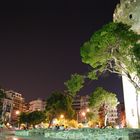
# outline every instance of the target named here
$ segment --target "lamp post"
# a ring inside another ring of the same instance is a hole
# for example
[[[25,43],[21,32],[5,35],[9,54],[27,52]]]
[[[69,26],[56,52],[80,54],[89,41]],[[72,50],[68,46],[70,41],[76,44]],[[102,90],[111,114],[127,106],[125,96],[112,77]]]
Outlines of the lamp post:
[[[87,120],[86,116],[89,111],[90,113],[90,109],[89,108],[85,108],[81,113],[81,114],[83,118],[84,122],[87,122]]]
[[[63,126],[65,123],[65,117],[62,113],[60,116],[60,122]]]
[[[18,110],[16,110],[15,113],[17,119],[18,125],[18,130],[20,126],[19,121],[19,116],[21,112]]]

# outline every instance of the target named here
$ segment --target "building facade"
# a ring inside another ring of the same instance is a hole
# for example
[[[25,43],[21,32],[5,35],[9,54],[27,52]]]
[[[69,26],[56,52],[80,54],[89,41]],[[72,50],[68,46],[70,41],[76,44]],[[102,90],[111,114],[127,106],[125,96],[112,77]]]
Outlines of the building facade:
[[[124,72],[122,72],[123,74],[122,79],[124,98],[125,109],[126,119],[126,123],[127,127],[134,128],[139,128],[140,126],[140,110],[139,105],[140,107],[140,102],[138,101],[140,98],[140,93],[134,86],[127,77]],[[139,34],[140,34],[140,18],[139,14],[140,8],[140,0],[120,0],[120,2],[116,7],[115,12],[114,10],[113,20],[116,22],[121,22],[131,26],[131,29]],[[137,72],[130,74],[132,80],[139,86],[140,86],[140,77],[137,77]]]
[[[126,126],[126,121],[125,108],[124,103],[120,103],[120,105],[119,103],[117,107],[118,113],[118,121],[119,127],[123,128],[124,127]]]
[[[23,112],[24,102],[25,102],[23,97],[22,94],[16,92],[12,90],[5,91],[6,95],[6,96],[13,98],[12,99],[12,103],[13,103],[12,107],[11,116],[11,120],[12,122],[17,121],[18,117],[19,114],[21,112]],[[20,112],[19,113],[18,113],[16,112]]]
[[[5,98],[2,99],[3,104],[2,111],[2,121],[6,123],[6,122],[10,122],[11,121],[11,117],[13,109],[13,103],[12,96],[6,95]]]
[[[38,111],[45,111],[46,103],[46,102],[40,99],[36,99],[38,100],[34,100],[30,102],[29,103],[29,112]]]
[[[73,109],[77,111],[78,111],[88,108],[89,100],[89,96],[88,95],[84,96],[77,95],[74,99],[72,105]]]
[[[78,122],[85,122],[86,120],[86,114],[89,110],[89,105],[88,107],[89,103],[89,96],[87,96],[89,95],[83,96],[78,95],[76,96],[75,97],[72,104],[73,109],[76,111],[77,119]]]

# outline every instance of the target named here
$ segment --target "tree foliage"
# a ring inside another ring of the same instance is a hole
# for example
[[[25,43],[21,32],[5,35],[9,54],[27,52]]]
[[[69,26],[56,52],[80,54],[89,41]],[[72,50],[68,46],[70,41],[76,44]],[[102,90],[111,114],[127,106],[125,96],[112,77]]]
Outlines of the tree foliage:
[[[81,49],[82,62],[83,62],[90,65],[93,69],[94,70],[90,73],[89,78],[95,79],[99,76],[96,74],[100,74],[106,71],[109,71],[113,73],[122,74],[122,71],[126,74],[129,79],[134,85],[135,87],[139,87],[138,86],[133,80],[130,74],[131,73],[135,72],[137,74],[136,75],[140,76],[140,45],[138,41],[139,39],[140,41],[140,35],[132,31],[128,25],[121,23],[115,23],[111,22],[102,27],[102,28],[94,33],[91,37],[89,41],[85,42]]]
[[[46,111],[49,122],[51,123],[52,120],[57,117],[61,115],[62,114],[66,115],[65,116],[65,118],[69,118],[73,117],[74,113],[74,112],[71,105],[72,105],[72,98],[65,94],[61,92],[57,91],[55,91],[55,93],[54,91],[48,99],[47,99],[46,103],[47,103],[46,107]]]
[[[3,101],[2,101],[4,97],[5,99],[6,94],[5,93],[2,89],[0,89],[0,123],[2,121],[2,117],[1,116],[2,116],[3,108]]]
[[[91,95],[89,101],[89,105],[92,109],[93,107],[94,113],[99,113],[99,110],[102,109],[104,116],[104,117],[108,115],[109,111],[113,110],[111,109],[115,109],[115,108],[118,104],[118,100],[116,96],[116,94],[109,92],[105,90],[101,87],[98,87]]]
[[[24,112],[20,114],[19,118],[19,122],[21,123],[25,123],[35,126],[33,125],[39,124],[44,121],[45,121],[46,117],[46,116],[45,112],[39,111],[33,111],[35,112],[25,113]]]
[[[45,112],[39,111],[35,111],[28,114],[28,116],[30,121],[30,125],[31,124],[35,125],[40,123],[44,121],[45,121],[46,117],[46,116]]]
[[[75,96],[77,92],[79,92],[81,88],[82,88],[84,83],[84,79],[83,75],[76,74],[72,74],[70,79],[64,83],[67,88],[68,93],[72,95],[71,96],[75,97],[73,96]]]
[[[19,116],[19,122],[22,123],[29,123],[30,122],[28,113],[22,112]]]
[[[104,105],[105,107],[106,105],[109,109],[113,109],[118,104],[118,100],[116,96],[116,94],[109,92],[105,90],[101,87],[98,87],[91,95],[89,100],[89,104],[90,106],[98,109],[99,108]]]

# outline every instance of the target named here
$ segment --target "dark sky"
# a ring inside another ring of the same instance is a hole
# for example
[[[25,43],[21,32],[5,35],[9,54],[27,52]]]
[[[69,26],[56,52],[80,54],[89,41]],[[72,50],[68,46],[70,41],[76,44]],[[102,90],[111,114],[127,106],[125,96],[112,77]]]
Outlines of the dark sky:
[[[90,1],[88,0],[84,1],[78,0],[46,0],[45,2],[37,1],[17,1],[6,1],[0,4],[0,65],[1,63],[0,72],[0,85],[8,90],[11,89],[23,94],[27,101],[38,98],[38,97],[45,98],[49,96],[53,90],[64,90],[64,82],[69,79],[71,74],[76,72],[82,74],[86,73],[89,69],[89,66],[81,62],[80,52],[80,48],[84,42],[88,40],[92,33],[100,28],[105,24],[112,20],[113,13],[116,5],[120,0],[94,0]],[[121,79],[116,76],[110,76],[108,77],[103,77],[98,81],[87,83],[85,89],[81,90],[81,94],[86,94],[92,91],[98,86],[102,86],[107,89],[118,93],[122,95],[121,84]]]

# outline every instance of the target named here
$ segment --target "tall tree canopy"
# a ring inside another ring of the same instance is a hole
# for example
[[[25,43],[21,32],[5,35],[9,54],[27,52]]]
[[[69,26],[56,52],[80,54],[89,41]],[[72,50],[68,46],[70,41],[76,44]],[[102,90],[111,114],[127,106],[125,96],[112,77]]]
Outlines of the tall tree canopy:
[[[95,113],[100,113],[98,112],[101,108],[103,110],[104,114],[104,124],[106,127],[106,123],[109,111],[112,111],[110,110],[115,109],[118,104],[119,103],[117,98],[116,95],[116,94],[109,92],[105,90],[101,87],[98,87],[91,95],[89,101],[89,106],[93,109]]]
[[[83,87],[84,81],[84,76],[83,75],[75,74],[77,73],[73,74],[72,74],[70,79],[64,83],[67,88],[67,92],[73,97],[75,96],[77,92],[79,92],[82,87]]]
[[[102,28],[94,33],[91,37],[89,41],[85,42],[81,49],[82,62],[83,62],[90,65],[93,69],[93,71],[89,73],[89,77],[93,78],[91,79],[95,79],[97,78],[97,74],[100,74],[106,71],[111,71],[109,72],[115,73],[122,74],[122,70],[125,74],[134,85],[136,88],[140,88],[139,84],[136,83],[133,79],[131,75],[131,73],[136,73],[134,74],[140,77],[140,49],[140,43],[138,42],[140,39],[140,35],[139,35],[132,31],[128,25],[121,23],[117,23],[111,22],[102,27]]]

